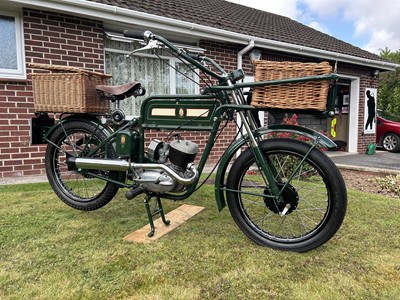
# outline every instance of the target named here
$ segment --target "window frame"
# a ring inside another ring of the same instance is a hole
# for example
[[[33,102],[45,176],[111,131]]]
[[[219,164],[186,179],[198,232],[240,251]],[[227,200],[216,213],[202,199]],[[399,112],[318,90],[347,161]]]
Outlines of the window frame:
[[[0,16],[13,17],[15,20],[15,35],[16,41],[17,69],[6,69],[0,68],[0,81],[9,80],[26,80],[27,76],[26,75],[25,56],[25,52],[23,23],[22,12],[20,11],[16,11],[4,10],[0,12]]]

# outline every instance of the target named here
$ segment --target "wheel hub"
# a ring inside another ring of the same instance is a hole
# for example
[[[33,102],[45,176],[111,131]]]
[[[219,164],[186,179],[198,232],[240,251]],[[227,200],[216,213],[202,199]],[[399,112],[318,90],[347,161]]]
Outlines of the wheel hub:
[[[297,207],[299,202],[299,198],[298,194],[296,190],[292,185],[288,184],[282,194],[283,203],[278,203],[278,201],[271,197],[264,197],[264,203],[268,209],[275,213],[280,213],[286,210],[285,215],[289,214],[294,211]],[[282,189],[285,184],[286,183],[278,182],[277,185],[279,189]],[[267,195],[272,195],[272,194],[269,188],[268,188],[263,192]]]

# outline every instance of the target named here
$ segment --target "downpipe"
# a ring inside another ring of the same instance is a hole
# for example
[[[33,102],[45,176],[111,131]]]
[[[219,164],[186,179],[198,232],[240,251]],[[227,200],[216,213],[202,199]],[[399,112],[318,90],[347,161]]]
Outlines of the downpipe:
[[[119,171],[127,171],[131,169],[156,170],[161,170],[165,172],[172,177],[178,182],[184,185],[188,185],[193,183],[198,177],[198,172],[193,163],[189,164],[187,168],[189,170],[194,174],[192,177],[186,178],[182,177],[173,170],[167,166],[163,164],[147,163],[131,163],[125,160],[103,159],[74,157],[69,156],[66,161],[69,170],[78,170],[83,169],[96,170]]]

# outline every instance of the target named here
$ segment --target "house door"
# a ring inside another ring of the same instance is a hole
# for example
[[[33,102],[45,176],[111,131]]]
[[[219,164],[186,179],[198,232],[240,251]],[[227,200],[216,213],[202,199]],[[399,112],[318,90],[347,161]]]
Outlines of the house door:
[[[335,118],[328,118],[327,131],[331,136],[334,141],[344,141],[348,146],[349,138],[349,124],[350,102],[350,83],[344,80],[340,80],[338,84],[338,92],[335,104]],[[348,150],[347,146],[343,146],[340,150],[346,151]]]

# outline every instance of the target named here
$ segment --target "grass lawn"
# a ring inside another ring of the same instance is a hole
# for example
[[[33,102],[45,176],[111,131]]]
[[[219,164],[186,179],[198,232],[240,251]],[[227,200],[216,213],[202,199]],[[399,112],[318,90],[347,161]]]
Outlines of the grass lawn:
[[[91,212],[81,212],[68,207],[55,196],[47,183],[0,186],[0,299],[218,299],[400,299],[400,200],[350,191],[348,212],[343,226],[332,240],[318,249],[302,254],[283,252],[257,246],[243,235],[232,221],[227,207],[222,213],[218,213],[215,203],[212,186],[206,186],[184,203],[202,206],[206,209],[164,237],[151,244],[137,244],[121,240],[124,236],[146,224],[147,220],[142,198],[126,202],[122,191],[104,208]],[[169,211],[181,204],[164,200],[164,207]]]

